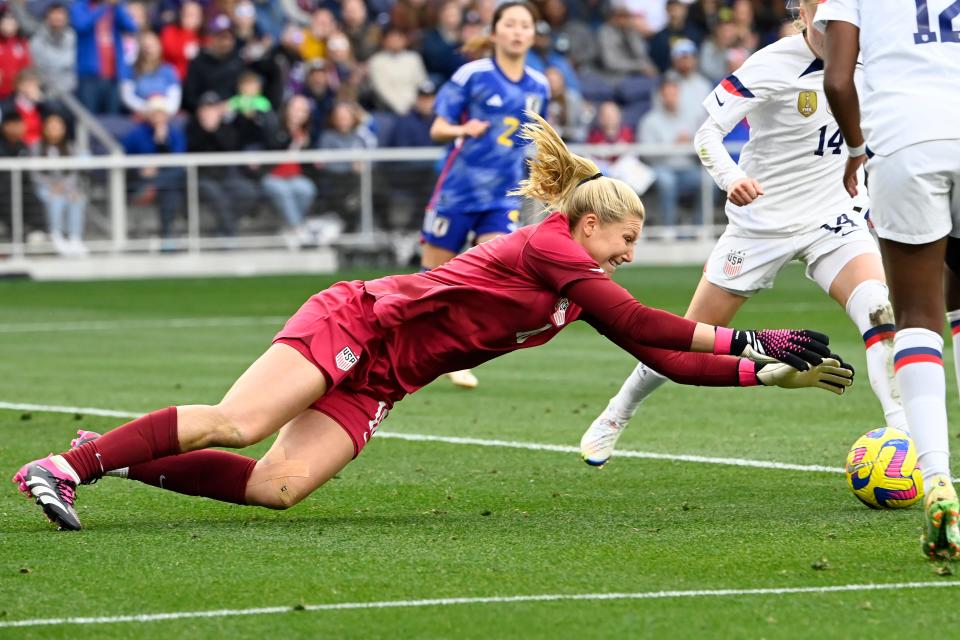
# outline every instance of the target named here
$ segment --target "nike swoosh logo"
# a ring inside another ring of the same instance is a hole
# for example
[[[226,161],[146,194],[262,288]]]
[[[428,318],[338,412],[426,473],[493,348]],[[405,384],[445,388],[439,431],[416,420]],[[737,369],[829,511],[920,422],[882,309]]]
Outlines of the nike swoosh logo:
[[[856,231],[857,231],[857,229],[853,229],[842,233],[840,237],[844,237]]]
[[[725,103],[720,101],[719,97],[714,91],[714,94],[713,94],[719,106],[723,107]]]
[[[159,486],[162,490],[164,488],[163,484],[166,476],[161,474],[159,477]]]
[[[590,268],[589,271],[594,272],[605,274],[606,272],[601,268]]]

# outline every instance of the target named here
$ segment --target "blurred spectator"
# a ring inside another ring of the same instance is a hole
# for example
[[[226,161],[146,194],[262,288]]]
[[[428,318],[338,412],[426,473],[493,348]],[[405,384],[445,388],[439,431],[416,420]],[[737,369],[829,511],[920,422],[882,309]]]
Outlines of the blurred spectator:
[[[230,98],[226,105],[226,117],[245,149],[263,148],[277,125],[270,101],[262,94],[262,82],[260,76],[253,71],[247,70],[240,74],[237,86],[237,94]]]
[[[34,190],[46,213],[47,231],[54,248],[62,256],[83,256],[87,254],[87,249],[82,240],[86,202],[86,194],[78,172],[69,170],[31,171]],[[65,158],[73,155],[73,150],[67,138],[67,126],[62,116],[51,112],[43,121],[41,138],[34,151],[36,156],[51,158]]]
[[[224,15],[219,15],[211,21],[208,27],[209,38],[208,45],[190,62],[183,88],[183,107],[189,112],[194,112],[200,96],[207,91],[213,91],[224,100],[235,94],[238,79],[245,66],[236,49],[236,43],[232,32],[229,18]]]
[[[430,137],[430,128],[434,118],[433,110],[436,94],[436,87],[429,79],[417,87],[417,97],[412,109],[406,114],[397,119],[388,138],[387,147],[415,147],[432,146],[436,144]]]
[[[732,21],[735,27],[738,44],[745,47],[751,51],[756,51],[759,47],[759,35],[756,29],[754,18],[754,10],[751,0],[734,0],[732,7]]]
[[[29,155],[29,150],[23,141],[25,126],[22,117],[11,101],[0,104],[0,157],[17,157]],[[0,181],[0,190],[6,197],[2,198],[2,202],[9,203],[10,187],[10,179]]]
[[[666,8],[666,0],[612,0],[614,10],[626,11],[630,16],[635,30],[641,34],[644,38],[648,39],[665,27],[668,19]]]
[[[436,27],[427,31],[424,36],[421,50],[425,67],[432,82],[438,86],[448,80],[459,67],[468,61],[459,51],[463,43],[460,37],[463,18],[463,13],[460,3],[456,0],[448,0],[440,8]]]
[[[19,26],[19,31],[21,35],[29,39],[34,35],[41,25],[41,21],[38,18],[46,12],[51,5],[56,4],[64,4],[59,0],[53,0],[49,2],[45,0],[9,0],[4,3],[5,7],[4,10],[13,16],[16,20]]]
[[[135,33],[137,27],[123,0],[75,0],[70,6],[71,23],[77,35],[77,66],[78,78],[77,97],[92,113],[115,114],[120,112],[121,106],[117,84],[124,61],[122,38],[123,33]]]
[[[365,67],[358,64],[354,58],[349,40],[346,35],[341,32],[336,32],[327,39],[327,67],[328,81],[332,90],[344,99],[355,100],[366,77]]]
[[[480,22],[477,12],[470,12],[465,17],[460,32],[460,40],[464,43],[470,43],[482,37],[487,38],[486,34],[487,24]],[[467,61],[471,61],[487,55],[488,49],[481,47],[472,48],[468,47],[462,47],[460,53]]]
[[[587,138],[587,128],[593,117],[593,110],[589,104],[584,104],[582,95],[578,92],[570,90],[566,85],[563,73],[555,67],[547,68],[545,74],[549,84],[551,98],[548,104],[548,120],[554,128],[566,141],[581,142]]]
[[[680,86],[669,73],[661,84],[658,98],[653,109],[641,120],[638,130],[639,141],[648,144],[673,144],[690,146],[697,126],[691,126],[690,120],[681,113]],[[698,194],[701,182],[700,164],[695,156],[689,154],[682,156],[676,155],[652,158],[652,168],[656,177],[656,184],[663,224],[672,226],[678,222],[677,211],[679,197]],[[700,199],[696,197],[697,221],[702,219],[700,212]]]
[[[305,174],[303,166],[297,163],[285,163],[273,167],[262,179],[263,190],[274,206],[283,217],[288,227],[285,234],[288,243],[292,248],[304,241],[309,241],[310,236],[304,225],[307,216],[317,195],[317,188],[313,181]],[[295,95],[289,99],[284,109],[280,124],[271,140],[268,148],[275,150],[288,150],[297,151],[309,147],[311,137],[310,126],[310,104],[304,96]]]
[[[326,57],[326,40],[336,31],[337,25],[333,14],[329,9],[321,8],[312,12],[310,23],[303,33],[304,37],[301,47],[301,55],[305,61]]]
[[[190,61],[194,59],[200,50],[201,42],[201,31],[203,24],[203,9],[199,3],[188,0],[181,5],[177,22],[165,25],[160,32],[160,36],[163,52],[163,59],[174,67],[181,81],[185,79]]]
[[[139,43],[137,34],[146,31],[151,31],[148,8],[144,1],[138,0],[127,0],[126,8],[136,28],[132,31],[121,34],[121,46],[123,54],[123,63],[120,67],[120,71],[133,65],[139,53]]]
[[[235,3],[232,11],[233,21],[233,31],[238,44],[241,48],[254,41],[262,43],[265,50],[271,43],[269,34],[264,34],[258,25],[256,19],[256,10],[253,4],[250,0],[242,0]]]
[[[348,37],[354,56],[358,62],[364,63],[377,51],[380,46],[382,35],[380,27],[374,22],[368,20],[368,14],[366,5],[363,0],[342,0],[342,23],[343,33]]]
[[[802,32],[798,30],[794,21],[790,20],[791,21],[786,21],[781,24],[780,29],[778,33],[778,39],[795,35]]]
[[[689,122],[694,131],[702,124],[707,114],[702,104],[704,99],[711,93],[713,86],[697,69],[698,62],[696,45],[690,40],[681,39],[674,42],[671,53],[673,65],[671,73],[680,90],[680,111]]]
[[[704,43],[700,55],[700,70],[710,81],[717,83],[727,75],[727,54],[733,47],[739,47],[736,27],[732,21],[732,12],[725,8],[721,12],[710,36]]]
[[[259,197],[259,190],[256,184],[246,177],[238,166],[199,167],[198,180],[198,190],[201,201],[211,207],[217,216],[216,234],[227,237],[236,235],[237,219],[252,212]],[[226,110],[223,103],[215,93],[207,92],[200,97],[196,112],[187,125],[186,134],[188,150],[192,152],[234,152],[242,149],[236,130],[225,121]]]
[[[284,11],[283,4],[283,0],[253,0],[256,12],[256,17],[257,23],[260,28],[265,34],[269,34],[273,41],[278,42],[287,23],[287,17]]]
[[[314,137],[311,141],[312,145],[316,143],[322,130],[326,127],[334,104],[336,96],[329,86],[326,64],[323,60],[315,60],[309,63],[307,74],[300,93],[310,100],[311,118],[311,127]]]
[[[536,26],[536,32],[534,44],[527,56],[527,65],[544,74],[548,68],[555,68],[563,74],[566,88],[575,92],[580,93],[580,85],[578,76],[570,63],[564,55],[554,50],[550,25],[544,21],[537,21]]]
[[[14,92],[17,78],[20,72],[29,67],[31,63],[29,44],[26,38],[20,32],[20,26],[12,12],[6,11],[0,17],[0,100],[6,99]]]
[[[390,26],[406,34],[409,43],[419,43],[423,31],[432,25],[433,12],[427,0],[397,0],[390,11]]]
[[[77,43],[75,31],[69,26],[69,17],[66,7],[63,3],[53,2],[46,9],[43,22],[31,39],[29,46],[34,65],[40,75],[45,88],[54,92],[72,93],[77,87],[77,70],[76,65]]]
[[[22,119],[24,130],[22,140],[27,147],[32,149],[39,141],[42,135],[43,121],[46,109],[44,107],[39,76],[32,69],[25,69],[19,73],[16,82],[16,88],[13,97],[13,105]]]
[[[428,78],[420,55],[408,48],[408,39],[406,34],[398,28],[392,27],[384,35],[383,49],[372,56],[369,62],[369,78],[377,101],[396,114],[403,114],[408,112],[415,102],[417,87]]]
[[[623,122],[621,111],[618,105],[612,101],[606,101],[598,106],[597,111],[596,123],[591,129],[586,142],[590,144],[602,144],[631,143],[635,142],[634,132],[627,126]],[[617,156],[599,157],[602,162],[611,163],[617,161]]]
[[[172,237],[175,218],[184,208],[184,190],[185,170],[179,167],[146,167],[136,171],[132,177],[132,188],[137,194],[134,199],[135,203],[141,205],[157,203],[159,216],[161,237],[167,239]],[[162,96],[153,96],[148,99],[143,112],[144,120],[138,123],[126,136],[123,141],[125,152],[130,155],[159,154],[174,154],[187,152],[186,135],[171,119],[166,98]]]
[[[678,39],[688,39],[699,45],[704,37],[703,31],[697,26],[688,20],[688,5],[681,0],[667,0],[666,7],[668,18],[668,24],[650,40],[650,55],[661,73],[667,71],[671,65],[671,45]]]
[[[303,31],[298,27],[291,24],[284,28],[277,43],[267,55],[274,64],[283,87],[282,102],[286,100],[293,94],[301,90],[306,72],[306,67],[300,52],[303,39]]]
[[[568,4],[562,0],[546,0],[542,5],[543,18],[550,26],[552,30],[553,44],[554,49],[568,58],[576,70],[581,72],[586,68],[593,66],[596,61],[598,52],[595,33],[584,21],[572,16],[568,16]]]
[[[155,96],[162,96],[166,101],[168,113],[172,116],[179,112],[182,96],[182,88],[176,71],[172,65],[163,62],[160,39],[151,31],[143,31],[138,38],[138,55],[132,67],[124,71],[121,77],[120,88],[121,98],[125,107],[134,114],[140,114],[145,110],[147,100]]]
[[[697,26],[703,33],[711,33],[718,22],[725,16],[729,20],[732,15],[731,10],[725,4],[721,4],[720,0],[700,0],[688,6],[688,21]]]
[[[273,41],[271,36],[261,31],[255,20],[255,7],[249,0],[236,4],[234,26],[234,33],[239,49],[239,54],[247,69],[251,70],[258,74],[262,82],[262,94],[267,98],[274,109],[278,108],[282,105],[285,91],[285,80],[281,69],[272,56]]]
[[[330,126],[323,130],[319,138],[318,148],[327,149],[363,149],[369,146],[368,138],[359,131],[361,122],[359,115],[359,106],[352,102],[340,101],[335,104],[330,117]],[[336,162],[325,164],[326,172],[334,174],[359,173],[361,169],[361,163]]]
[[[600,52],[600,62],[603,70],[617,80],[629,75],[657,76],[657,70],[649,55],[647,43],[642,33],[638,28],[638,23],[626,8],[621,6],[613,11],[609,20],[600,27],[597,36]]]

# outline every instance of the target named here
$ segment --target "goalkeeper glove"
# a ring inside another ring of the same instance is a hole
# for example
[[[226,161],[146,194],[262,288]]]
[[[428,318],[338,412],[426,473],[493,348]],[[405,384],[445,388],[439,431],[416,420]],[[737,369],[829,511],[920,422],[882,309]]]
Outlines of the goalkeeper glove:
[[[824,334],[809,330],[736,330],[723,327],[716,327],[715,332],[714,353],[720,355],[732,355],[747,358],[755,362],[764,363],[782,362],[800,371],[806,371],[813,365],[819,365],[825,357],[829,356],[829,338]]]
[[[799,371],[793,367],[784,363],[778,362],[762,364],[755,362],[757,380],[765,386],[777,386],[783,388],[793,388],[816,387],[830,391],[838,395],[842,395],[848,386],[853,384],[854,371],[852,367],[844,362],[834,353],[830,357],[822,359],[821,363],[803,371]]]

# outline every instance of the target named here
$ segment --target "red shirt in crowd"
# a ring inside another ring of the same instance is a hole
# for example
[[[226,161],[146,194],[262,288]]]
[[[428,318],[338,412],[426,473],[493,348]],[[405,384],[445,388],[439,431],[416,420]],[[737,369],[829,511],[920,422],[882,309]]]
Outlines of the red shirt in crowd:
[[[27,99],[21,98],[17,98],[14,102],[16,108],[24,124],[24,128],[23,143],[29,147],[40,141],[42,134],[42,117],[37,104]]]
[[[0,37],[0,99],[7,99],[15,92],[17,75],[24,69],[30,66],[31,62],[27,40],[20,37],[14,37],[8,38]]]
[[[198,54],[201,45],[200,38],[197,32],[185,29],[177,24],[169,24],[162,29],[160,36],[163,60],[173,66],[181,80],[185,78],[190,61]]]

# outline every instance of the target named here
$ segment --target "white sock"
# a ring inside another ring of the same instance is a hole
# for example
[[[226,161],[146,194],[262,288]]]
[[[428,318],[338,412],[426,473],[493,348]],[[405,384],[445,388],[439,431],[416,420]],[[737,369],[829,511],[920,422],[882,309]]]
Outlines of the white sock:
[[[950,325],[952,337],[952,344],[954,359],[954,365],[958,387],[958,391],[960,391],[960,309],[949,311],[945,314]]]
[[[871,386],[882,407],[887,427],[897,428],[909,433],[907,423],[893,369],[893,341],[895,330],[893,311],[889,301],[889,293],[886,285],[876,280],[866,280],[856,287],[849,297],[846,306],[846,312],[856,325],[865,342],[868,375]]]
[[[667,379],[651,369],[641,362],[635,368],[624,382],[618,392],[609,402],[606,412],[618,422],[625,425],[635,414],[640,403],[664,383]]]
[[[894,365],[906,415],[918,453],[918,463],[923,474],[925,491],[929,491],[932,477],[939,475],[949,475],[949,439],[945,399],[945,379],[942,360],[943,338],[930,330],[919,328],[910,328],[897,331],[894,343]]]
[[[51,455],[51,461],[61,470],[71,476],[75,484],[80,484],[79,476],[67,460],[60,455]]]

